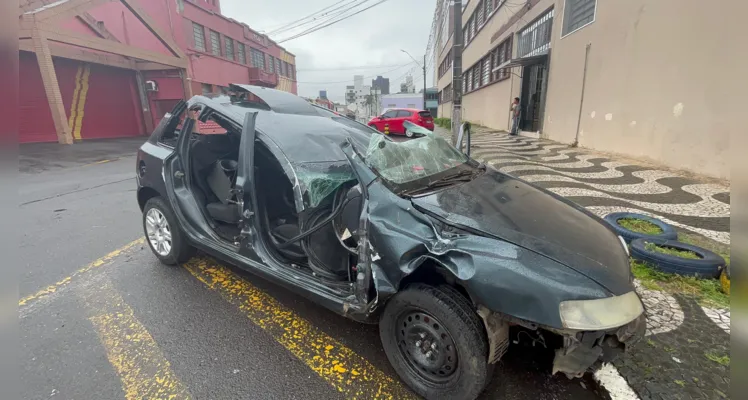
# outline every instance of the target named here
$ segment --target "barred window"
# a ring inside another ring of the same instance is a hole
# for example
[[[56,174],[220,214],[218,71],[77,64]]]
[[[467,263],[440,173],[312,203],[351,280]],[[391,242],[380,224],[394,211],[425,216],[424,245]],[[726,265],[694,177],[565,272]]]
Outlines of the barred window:
[[[265,68],[265,54],[261,51],[250,47],[250,52],[251,62],[253,67],[259,68],[264,70]]]
[[[490,55],[489,55],[482,60],[482,67],[481,86],[486,85],[489,83],[490,74],[491,70],[491,60]]]
[[[238,61],[243,64],[247,64],[246,55],[246,49],[244,44],[242,43],[238,43],[237,51]]]
[[[193,37],[195,44],[195,49],[202,51],[206,51],[205,43],[204,26],[200,25],[193,22]]]
[[[480,63],[477,63],[475,67],[473,67],[473,89],[478,89],[480,86]]]
[[[482,26],[485,21],[484,20],[485,15],[484,10],[484,6],[485,2],[483,2],[477,6],[477,26]]]
[[[472,39],[475,35],[475,29],[476,27],[474,18],[471,18],[469,22],[470,33],[470,37],[471,41]]]
[[[276,58],[276,73],[279,75],[281,75],[281,69],[282,61],[278,58]]]
[[[225,57],[231,60],[234,60],[234,44],[233,39],[232,39],[228,37],[224,37],[225,49]]]
[[[211,46],[211,50],[212,54],[216,56],[220,56],[221,54],[220,37],[219,33],[211,30],[210,32]]]
[[[267,72],[273,74],[271,73],[275,73],[275,64],[274,57],[268,54],[267,57],[268,57],[267,62]]]
[[[566,0],[564,10],[564,16],[562,36],[566,35],[591,23],[594,21],[596,5],[596,0]]]

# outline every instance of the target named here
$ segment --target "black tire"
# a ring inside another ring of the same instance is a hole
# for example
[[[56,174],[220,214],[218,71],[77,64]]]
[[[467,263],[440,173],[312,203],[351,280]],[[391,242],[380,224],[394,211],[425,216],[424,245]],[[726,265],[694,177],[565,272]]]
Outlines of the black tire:
[[[641,214],[622,212],[618,212],[616,213],[611,213],[604,217],[604,220],[610,224],[619,236],[620,236],[628,243],[636,239],[644,238],[651,239],[677,240],[677,231],[670,225],[660,220]],[[617,221],[626,218],[632,218],[646,221],[658,226],[663,232],[657,235],[650,235],[629,230],[619,225]]]
[[[488,343],[484,327],[479,317],[468,300],[456,290],[447,286],[435,287],[423,284],[414,284],[396,294],[387,304],[380,318],[379,330],[385,353],[399,376],[414,392],[427,399],[475,399],[483,390],[490,380],[493,369],[493,365],[487,363]],[[436,366],[429,373],[415,358],[430,360],[426,354],[434,349],[435,354],[431,357],[437,360],[436,365],[441,367],[435,372]],[[416,328],[424,326],[436,335],[416,336],[417,342],[406,341],[406,328],[408,333],[418,335]],[[421,347],[415,347],[422,339],[424,342]],[[421,349],[425,343],[428,352]],[[412,323],[407,321],[413,316]],[[429,347],[435,343],[438,347]],[[417,354],[411,355],[410,350]],[[446,376],[439,375],[446,372]]]
[[[147,201],[143,209],[142,220],[144,232],[147,242],[153,253],[163,264],[170,265],[174,265],[185,262],[191,258],[195,253],[195,248],[189,245],[175,216],[170,207],[162,197],[153,197]],[[171,248],[167,255],[160,254],[153,246],[149,240],[146,225],[146,216],[151,209],[156,209],[165,217],[171,232]]]
[[[671,240],[655,239],[637,239],[631,242],[630,250],[632,258],[647,262],[663,272],[677,274],[687,276],[695,276],[701,278],[717,278],[726,264],[725,259],[715,253],[703,248]],[[687,259],[647,250],[646,243],[652,243],[659,246],[663,246],[685,251],[691,251],[702,257],[699,259]]]

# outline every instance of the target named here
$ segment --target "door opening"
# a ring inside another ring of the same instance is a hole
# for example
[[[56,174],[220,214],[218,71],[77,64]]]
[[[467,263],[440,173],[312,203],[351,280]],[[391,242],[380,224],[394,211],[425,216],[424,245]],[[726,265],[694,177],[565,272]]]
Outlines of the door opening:
[[[522,82],[522,90],[521,101],[522,115],[520,123],[520,129],[524,131],[538,132],[542,129],[545,101],[545,93],[547,86],[548,69],[546,63],[540,63],[523,67]]]

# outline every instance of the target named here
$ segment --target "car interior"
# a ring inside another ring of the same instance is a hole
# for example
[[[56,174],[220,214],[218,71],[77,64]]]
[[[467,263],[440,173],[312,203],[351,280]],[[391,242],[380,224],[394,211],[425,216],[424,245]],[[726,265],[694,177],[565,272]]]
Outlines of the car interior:
[[[334,281],[352,280],[352,270],[357,260],[357,234],[362,199],[361,192],[355,181],[342,186],[328,196],[316,207],[298,213],[294,200],[293,188],[280,163],[262,142],[258,140],[255,145],[255,186],[258,205],[257,215],[263,240],[273,255],[283,264],[308,270],[319,278]],[[230,243],[238,242],[241,230],[241,212],[234,189],[236,183],[240,140],[241,134],[237,127],[217,113],[211,113],[207,116],[203,113],[198,131],[192,133],[189,149],[191,188],[196,200],[200,204],[209,223],[219,236]],[[212,132],[205,134],[205,126],[213,127]]]

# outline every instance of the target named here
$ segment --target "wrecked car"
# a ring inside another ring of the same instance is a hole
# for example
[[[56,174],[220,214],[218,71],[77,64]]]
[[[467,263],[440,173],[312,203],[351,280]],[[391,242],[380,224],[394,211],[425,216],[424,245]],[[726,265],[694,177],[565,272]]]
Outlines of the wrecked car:
[[[472,399],[478,396],[492,377],[492,369],[520,333],[556,351],[552,370],[575,378],[611,360],[644,335],[643,304],[635,292],[625,244],[603,221],[571,202],[469,158],[445,140],[429,132],[416,139],[398,143],[364,125],[311,104],[292,94],[256,86],[230,85],[231,94],[215,97],[196,96],[167,114],[137,154],[137,200],[142,211],[144,231],[154,255],[167,265],[186,261],[197,249],[282,285],[346,317],[365,323],[377,323],[386,355],[403,381],[424,398]]]

